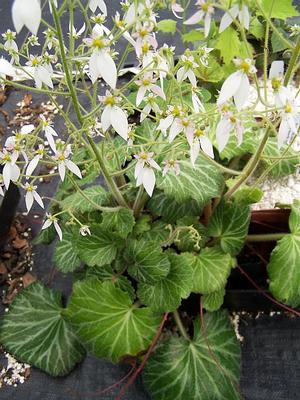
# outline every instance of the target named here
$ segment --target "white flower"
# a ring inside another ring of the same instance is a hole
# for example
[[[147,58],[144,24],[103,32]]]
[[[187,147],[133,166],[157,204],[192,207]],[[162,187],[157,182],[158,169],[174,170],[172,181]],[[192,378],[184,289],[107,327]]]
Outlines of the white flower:
[[[157,130],[159,130],[165,135],[168,128],[170,128],[176,118],[183,117],[184,114],[181,107],[176,105],[175,106],[171,105],[172,106],[168,106],[167,113],[167,117],[161,119],[157,128]]]
[[[197,86],[196,76],[195,75],[193,71],[193,69],[198,67],[198,64],[194,61],[194,57],[190,55],[191,56],[182,55],[181,58],[181,63],[184,65],[178,69],[177,74],[177,81],[180,82],[184,81],[187,77],[188,78],[190,82],[194,87]]]
[[[109,41],[103,37],[103,29],[98,23],[93,27],[91,38],[84,39],[83,41],[89,46],[93,49],[93,51],[89,61],[89,72],[92,82],[95,83],[98,78],[102,77],[105,82],[114,89],[116,88],[117,76],[117,69],[115,63],[113,59],[109,53],[109,49],[107,48]]]
[[[40,144],[37,150],[36,149],[36,154],[29,163],[26,170],[26,177],[32,176],[32,175],[38,164],[41,159],[43,158],[44,154],[44,146]]]
[[[209,33],[211,24],[212,15],[214,12],[214,8],[210,3],[205,0],[196,0],[196,5],[201,9],[194,14],[186,21],[185,20],[185,24],[190,25],[196,24],[201,21],[204,20],[204,29],[205,37],[207,37]]]
[[[21,128],[19,132],[14,132],[14,135],[7,138],[4,145],[6,150],[12,153],[12,156],[17,159],[21,153],[27,165],[28,161],[28,158],[25,152],[24,140],[23,140],[26,135],[32,132],[35,128],[33,124],[28,124],[30,125],[25,125]]]
[[[58,221],[56,217],[51,215],[51,214],[46,213],[47,218],[43,225],[41,229],[43,230],[48,228],[53,224],[56,231],[58,235],[60,240],[62,240],[62,231],[57,221]]]
[[[249,95],[250,85],[248,74],[253,74],[257,71],[255,67],[250,59],[241,60],[241,59],[234,60],[235,64],[239,67],[239,71],[232,73],[224,82],[221,88],[217,102],[218,105],[220,106],[225,103],[233,96],[235,104],[238,110],[240,110],[247,100]]]
[[[89,8],[94,14],[97,8],[98,7],[103,14],[106,15],[107,15],[107,8],[105,3],[104,0],[90,0],[89,3]]]
[[[124,140],[128,140],[128,122],[126,113],[119,107],[116,104],[120,102],[120,98],[114,96],[108,91],[106,91],[106,96],[98,97],[100,101],[104,103],[105,107],[102,113],[101,118],[101,124],[104,132],[106,132],[111,125],[115,130]]]
[[[279,127],[278,136],[278,149],[280,149],[286,142],[290,142],[295,134],[297,135],[300,124],[300,114],[298,108],[296,104],[295,99],[291,99],[286,101],[286,103],[282,112],[282,119]]]
[[[235,4],[232,8],[228,9],[230,10],[224,14],[221,20],[219,30],[220,33],[224,31],[228,26],[230,26],[234,19],[238,17],[239,20],[243,27],[248,30],[249,28],[250,20],[250,16],[248,7],[244,4],[243,4],[241,8],[238,4]]]
[[[64,181],[66,170],[66,168],[77,176],[81,179],[82,177],[80,170],[76,164],[70,160],[68,158],[72,152],[71,151],[71,147],[69,144],[66,149],[63,151],[57,151],[54,157],[54,158],[58,163],[58,170],[62,181]]]
[[[41,6],[39,0],[14,0],[12,8],[12,16],[14,25],[18,34],[20,32],[24,25],[35,35],[37,34],[41,19]]]
[[[147,193],[151,198],[155,185],[155,176],[153,168],[157,170],[161,170],[158,164],[152,158],[154,153],[147,153],[143,152],[137,155],[133,156],[138,160],[135,167],[135,177],[137,186],[143,185]]]
[[[44,117],[41,113],[40,118],[42,122],[42,129],[44,130],[45,136],[51,148],[54,153],[56,152],[56,148],[55,141],[53,137],[57,137],[58,135],[52,126],[54,124],[51,122],[47,121],[45,117]]]
[[[195,128],[195,123],[190,120],[189,119],[184,117],[185,118],[176,118],[171,126],[169,136],[169,142],[171,143],[179,133],[184,132],[185,135],[190,146],[192,145]]]
[[[231,112],[228,111],[228,106],[224,105],[221,110],[222,114],[222,117],[218,124],[216,128],[216,138],[218,145],[219,152],[222,152],[228,142],[229,138],[230,132],[235,129],[238,143],[238,147],[242,143],[244,130],[243,126],[240,120],[234,116]]]
[[[86,26],[86,25],[84,22],[81,28],[77,31],[75,27],[70,23],[69,26],[69,36],[71,36],[75,39],[79,39],[81,35],[85,32]]]
[[[42,200],[40,196],[36,191],[37,186],[33,186],[33,185],[26,182],[24,189],[26,190],[25,201],[27,209],[27,212],[29,212],[32,207],[34,200],[43,208],[44,208],[44,205]]]
[[[49,87],[53,89],[53,85],[51,77],[52,74],[49,71],[43,64],[43,61],[41,57],[35,56],[30,55],[30,59],[26,64],[26,65],[33,67],[33,75],[35,83],[37,88],[41,89],[43,83]]]
[[[135,82],[139,87],[136,98],[136,104],[138,107],[143,100],[147,92],[150,91],[162,98],[164,100],[166,100],[166,98],[162,88],[155,84],[155,83],[157,79],[152,77],[152,73],[146,73],[143,77],[142,79],[135,81]]]
[[[144,100],[146,104],[142,110],[141,113],[140,118],[140,122],[141,122],[149,115],[152,110],[156,113],[160,113],[160,109],[156,102],[156,97],[153,93],[149,93],[147,97],[144,98]]]
[[[20,170],[18,166],[16,165],[17,157],[16,153],[11,154],[5,149],[2,150],[4,151],[0,151],[0,160],[1,164],[4,164],[3,171],[2,170],[4,184],[7,190],[9,188],[10,182],[10,181],[17,182],[19,178],[20,174]]]
[[[146,23],[142,25],[142,24],[138,23],[136,28],[136,32],[131,37],[136,38],[135,46],[135,50],[138,57],[140,57],[144,52],[144,54],[148,52],[150,48],[151,45],[155,51],[156,50],[158,46],[158,44],[155,35],[152,31],[153,31],[153,24]]]
[[[14,67],[8,61],[3,58],[0,58],[0,79],[3,78],[7,77],[5,76],[15,77],[16,74],[15,71]]]
[[[81,227],[79,231],[82,236],[84,236],[91,235],[91,231],[90,231],[89,227],[90,226],[85,225],[81,226]]]
[[[178,13],[183,13],[184,11],[183,7],[175,1],[172,2],[171,7],[172,12],[176,18],[182,19],[183,18],[179,16]]]
[[[196,90],[198,88],[192,88],[192,102],[195,113],[199,113],[201,110],[201,112],[205,112],[205,109],[201,101],[198,96],[197,97]]]
[[[191,162],[194,167],[197,159],[201,148],[209,157],[214,158],[213,146],[211,142],[207,136],[206,135],[205,131],[201,129],[196,129],[194,133],[194,138],[190,148],[190,152]]]
[[[177,177],[180,173],[180,168],[179,161],[171,159],[163,162],[164,166],[162,174],[164,176],[170,171],[174,171],[174,172]]]
[[[280,60],[277,60],[272,62],[271,67],[269,73],[269,79],[271,79],[271,83],[274,94],[274,98],[276,107],[279,108],[283,108],[285,105],[290,95],[289,91],[287,87],[283,86],[284,64],[284,62]]]
[[[16,36],[16,32],[12,32],[9,28],[5,33],[2,34],[2,36],[5,41],[4,45],[4,49],[9,52],[12,56],[12,60],[13,60],[17,63],[19,62],[18,47],[17,43],[15,41]]]

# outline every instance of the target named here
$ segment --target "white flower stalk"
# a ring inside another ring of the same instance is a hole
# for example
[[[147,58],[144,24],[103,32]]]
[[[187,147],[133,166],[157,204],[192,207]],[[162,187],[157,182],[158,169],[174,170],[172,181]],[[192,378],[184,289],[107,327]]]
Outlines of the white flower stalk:
[[[213,146],[210,140],[207,136],[205,131],[199,128],[195,130],[192,144],[190,148],[190,157],[192,165],[195,166],[195,163],[198,157],[200,150],[200,149],[211,158],[214,158],[214,155]]]
[[[160,166],[153,160],[153,153],[147,153],[143,152],[139,154],[134,156],[137,160],[135,168],[135,177],[137,186],[143,185],[143,186],[150,197],[152,196],[155,185],[155,173],[152,169],[161,170]]]
[[[15,77],[16,73],[14,67],[11,65],[12,64],[3,58],[0,58],[0,80],[4,78],[5,80],[6,76]]]
[[[176,18],[180,19],[184,18],[179,15],[178,14],[178,13],[182,13],[184,12],[184,8],[174,0],[173,2],[172,0],[171,9],[173,14]]]
[[[225,29],[231,25],[234,19],[238,18],[242,26],[247,30],[249,29],[250,20],[250,16],[248,7],[244,4],[241,6],[237,4],[236,4],[227,11],[223,16],[220,23],[219,31],[220,33],[224,31]]]
[[[50,147],[55,154],[56,152],[56,146],[54,137],[57,137],[58,135],[56,131],[55,131],[53,127],[53,123],[49,121],[47,121],[45,117],[41,114],[40,117],[40,119],[42,123],[42,128],[44,132],[46,138],[48,142]]]
[[[106,96],[100,96],[98,97],[101,102],[105,104],[105,106],[101,116],[101,123],[103,131],[106,132],[111,125],[117,133],[125,140],[129,139],[128,138],[128,122],[126,113],[117,105],[121,100],[121,98],[113,96],[109,91],[106,91]]]
[[[107,8],[105,3],[104,0],[90,0],[89,3],[89,7],[92,12],[95,13],[96,9],[99,8],[102,13],[106,16],[107,14]]]
[[[144,98],[144,101],[146,104],[142,110],[141,113],[140,118],[140,122],[144,122],[142,121],[149,115],[151,111],[154,111],[156,113],[160,113],[160,109],[156,102],[156,97],[153,93],[149,93],[147,97]]]
[[[54,160],[56,160],[58,164],[58,169],[61,180],[64,181],[65,177],[66,169],[67,169],[81,179],[82,177],[80,170],[76,164],[69,159],[69,157],[71,154],[71,147],[69,144],[66,149],[63,151],[57,151],[54,157]]]
[[[33,67],[33,77],[37,88],[41,89],[43,84],[44,84],[52,89],[53,89],[53,83],[51,77],[52,75],[48,70],[43,64],[43,61],[41,57],[37,56],[30,55],[30,60],[25,64],[32,67]]]
[[[25,202],[27,210],[28,213],[31,209],[34,201],[35,201],[39,204],[41,208],[44,208],[44,204],[40,196],[37,192],[37,190],[36,192],[37,186],[33,186],[33,185],[26,182],[24,188],[26,192],[25,197]]]
[[[26,177],[28,177],[32,176],[33,173],[38,165],[40,161],[43,157],[45,153],[44,146],[40,144],[37,150],[36,149],[36,154],[28,164],[26,170]]]
[[[197,82],[196,77],[193,70],[194,69],[198,67],[198,65],[194,60],[194,58],[191,54],[190,56],[182,55],[181,58],[181,64],[183,64],[183,66],[178,69],[177,74],[177,80],[178,82],[182,82],[187,78],[188,78],[190,82],[194,87],[197,86]]]
[[[242,122],[231,113],[226,105],[224,105],[221,110],[222,114],[222,117],[218,124],[216,128],[216,138],[218,145],[218,149],[221,153],[226,146],[229,140],[231,130],[235,130],[236,135],[238,144],[238,147],[242,143],[243,139],[244,129]]]
[[[11,62],[13,61],[17,63],[19,63],[18,46],[16,42],[15,41],[16,36],[16,32],[14,32],[9,29],[4,33],[2,35],[3,39],[5,40],[4,45],[4,49],[12,55],[12,59]]]
[[[43,230],[48,228],[53,224],[54,227],[59,237],[60,241],[62,240],[62,231],[57,221],[59,220],[54,216],[51,216],[53,215],[46,213],[47,218],[43,225],[41,229]]]
[[[18,34],[24,26],[35,35],[37,34],[41,20],[41,9],[40,0],[14,0],[12,8],[12,17],[15,28]]]
[[[274,98],[275,104],[277,108],[283,108],[285,105],[290,95],[289,91],[287,87],[283,86],[284,65],[284,61],[278,60],[272,62],[271,67],[269,73],[269,79],[271,80],[271,84],[274,94]]]
[[[176,118],[171,126],[169,136],[169,142],[171,143],[175,138],[179,134],[182,132],[186,135],[187,140],[190,146],[192,146],[195,128],[195,124],[190,119],[183,117],[185,118]]]
[[[205,0],[196,0],[196,4],[200,9],[187,20],[185,22],[186,25],[193,25],[199,23],[200,21],[204,21],[204,33],[205,37],[208,37],[210,31],[212,16],[214,12],[214,8],[211,4],[211,3]]]
[[[89,72],[92,82],[95,83],[98,78],[102,77],[105,82],[112,88],[115,89],[117,80],[117,69],[115,63],[113,59],[109,53],[109,49],[108,47],[109,41],[103,37],[103,30],[100,25],[96,24],[93,28],[91,38],[83,39],[84,43],[91,47],[93,51],[89,61]]]
[[[143,100],[145,96],[148,91],[152,92],[163,99],[164,100],[166,100],[166,98],[162,88],[155,84],[157,80],[157,78],[153,78],[151,73],[146,73],[143,77],[142,79],[135,81],[135,82],[139,87],[137,94],[136,101],[136,105],[139,106]]]
[[[277,145],[279,150],[285,143],[289,143],[295,135],[297,135],[300,124],[300,113],[296,104],[295,99],[288,99],[286,103],[282,112],[282,119],[279,128]]]
[[[170,105],[172,106],[168,106],[167,113],[167,117],[161,119],[157,128],[160,131],[165,135],[167,134],[167,130],[171,127],[176,117],[177,118],[183,117],[184,113],[181,107],[176,105],[176,106]]]
[[[248,76],[249,75],[256,73],[257,70],[253,64],[251,59],[247,59],[243,60],[239,59],[234,60],[235,65],[239,68],[239,70],[231,74],[224,82],[221,88],[217,102],[218,106],[221,106],[225,103],[232,97],[234,98],[234,102],[238,110],[242,110],[241,109],[247,100],[249,96],[250,84]]]
[[[10,181],[15,182],[17,182],[20,176],[20,170],[18,166],[16,164],[17,158],[16,153],[11,154],[5,149],[2,150],[4,151],[0,151],[0,162],[3,166],[4,165],[2,173],[3,179],[4,184],[6,189],[8,189],[10,184]]]
[[[163,176],[167,176],[165,175],[170,172],[174,172],[177,177],[180,173],[180,166],[179,161],[171,159],[163,162],[164,166],[162,174]]]

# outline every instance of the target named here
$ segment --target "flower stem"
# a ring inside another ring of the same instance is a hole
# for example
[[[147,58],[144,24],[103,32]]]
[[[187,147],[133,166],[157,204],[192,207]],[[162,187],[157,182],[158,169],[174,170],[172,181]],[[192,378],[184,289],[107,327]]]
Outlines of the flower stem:
[[[84,123],[84,119],[81,113],[79,101],[78,101],[75,89],[72,82],[72,78],[70,73],[66,56],[65,49],[60,21],[57,12],[52,0],[51,2],[53,15],[58,37],[60,49],[61,59],[66,78],[66,81],[69,89],[77,119],[82,127]],[[99,164],[107,185],[118,204],[124,207],[129,208],[123,196],[119,190],[115,182],[112,177],[111,177],[98,148],[91,137],[87,136],[87,139],[94,153]]]
[[[288,233],[273,233],[269,234],[251,234],[247,236],[246,241],[252,242],[256,242],[275,241],[279,240],[282,238],[290,234]]]
[[[145,192],[143,187],[141,185],[138,192],[138,193],[133,206],[133,209],[135,217],[138,217],[140,213],[144,206],[144,205],[148,198],[149,197],[147,193]]]
[[[295,65],[299,56],[300,50],[300,35],[297,41],[296,46],[293,51],[292,56],[289,63],[288,68],[285,75],[284,82],[284,86],[287,86],[289,82],[293,75]]]
[[[182,336],[188,341],[190,341],[191,340],[188,335],[183,325],[179,315],[178,311],[174,311],[173,314],[174,319],[179,330]]]

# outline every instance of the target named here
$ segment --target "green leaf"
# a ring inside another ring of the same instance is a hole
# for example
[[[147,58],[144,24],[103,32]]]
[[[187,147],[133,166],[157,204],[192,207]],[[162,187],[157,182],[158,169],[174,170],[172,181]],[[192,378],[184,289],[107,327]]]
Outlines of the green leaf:
[[[124,258],[128,266],[128,271],[129,275],[141,283],[154,284],[168,275],[170,268],[170,261],[157,242],[149,242],[145,240],[131,240],[127,245],[124,254]]]
[[[165,177],[158,177],[158,181],[157,188],[163,190],[167,196],[174,197],[178,203],[184,202],[194,198],[200,207],[204,206],[211,198],[220,196],[223,178],[219,170],[210,163],[203,157],[199,156],[194,168],[189,160],[184,160],[180,162],[180,173],[177,177],[173,172],[168,173]]]
[[[147,241],[155,241],[159,243],[163,242],[169,237],[170,231],[168,228],[168,225],[164,222],[160,220],[153,222],[151,229],[143,234],[143,239]]]
[[[289,220],[289,225],[292,233],[284,237],[278,241],[276,246],[272,252],[268,268],[268,273],[270,280],[270,290],[276,299],[293,307],[297,307],[300,303],[300,202],[298,201],[293,204]]]
[[[62,308],[61,297],[58,293],[46,287],[39,282],[35,282],[16,296],[10,308],[8,313],[3,316],[0,327],[0,341],[7,351],[14,355],[17,359],[41,369],[42,370],[53,376],[62,376],[68,374],[74,367],[78,363],[84,358],[85,352],[68,323],[61,315]]]
[[[137,237],[143,234],[144,232],[148,232],[151,228],[151,216],[146,214],[147,215],[142,215],[136,222],[133,229],[133,236]]]
[[[147,206],[153,215],[162,216],[165,221],[170,222],[175,222],[180,218],[184,216],[189,215],[200,216],[202,211],[197,202],[193,200],[178,203],[175,198],[166,195],[162,192],[156,191],[150,200],[147,204]]]
[[[80,238],[77,243],[78,252],[80,259],[84,262],[89,266],[100,266],[110,264],[116,257],[118,248],[122,247],[124,243],[120,236],[112,232],[111,232],[101,225],[95,225],[90,226],[91,235]]]
[[[238,254],[243,246],[245,240],[248,232],[248,228],[250,220],[250,208],[245,205],[241,207],[239,204],[221,202],[214,212],[209,222],[208,229],[208,234],[213,237],[217,238],[223,251],[234,255]]]
[[[125,208],[120,208],[113,212],[103,212],[102,215],[103,219],[102,222],[102,226],[110,230],[119,234],[123,238],[127,238],[128,234],[132,232],[135,222],[134,216],[133,215],[133,211]]]
[[[282,0],[278,1],[270,0],[262,0],[261,2],[261,6],[265,14],[271,18],[276,18],[280,19],[285,20],[290,17],[298,16],[300,14],[299,13],[294,5],[293,7],[293,0]],[[259,13],[257,14],[261,15],[263,14]]]
[[[216,57],[210,56],[209,59],[209,63],[207,67],[205,66],[199,61],[199,66],[196,70],[195,73],[197,77],[206,82],[211,82],[215,83],[221,81],[224,77],[224,68],[220,66],[220,65],[215,58]]]
[[[227,314],[224,310],[223,312],[205,313],[203,321],[203,329],[200,328],[200,322],[198,318],[194,324],[194,340],[188,341],[182,337],[173,335],[166,341],[161,341],[145,366],[143,376],[146,388],[153,400],[173,400],[177,399],[196,400],[239,400],[240,396],[238,387],[240,371],[240,347]]]
[[[236,203],[238,203],[243,207],[246,205],[250,205],[258,202],[262,199],[263,195],[263,192],[260,188],[256,187],[251,187],[244,185],[235,192],[233,197]]]
[[[171,265],[170,271],[168,275],[154,285],[142,284],[139,285],[137,294],[142,303],[148,306],[156,312],[169,312],[174,311],[181,305],[181,300],[188,297],[192,289],[193,271],[188,258],[183,254],[179,255],[170,252],[168,255]]]
[[[111,141],[102,141],[99,143],[100,151],[104,158],[105,164],[110,173],[116,172],[116,171],[120,170],[126,161],[127,152],[127,148],[126,143],[123,138],[117,136]]]
[[[264,160],[267,166],[270,166],[276,162],[276,163],[271,170],[270,173],[274,178],[278,178],[292,174],[296,171],[297,165],[300,161],[300,157],[292,150],[288,150],[284,156],[287,157],[292,157],[294,158],[280,159],[280,158],[287,148],[287,146],[283,146],[281,150],[278,149],[277,140],[276,138],[269,138],[265,147],[263,154],[263,156],[268,157],[272,157]]]
[[[220,154],[221,159],[223,160],[225,159],[230,160],[235,157],[240,156],[247,154],[251,154],[255,151],[257,144],[258,139],[259,141],[259,136],[254,133],[256,132],[250,131],[252,132],[249,131],[245,132],[243,141],[241,145],[239,147],[237,144],[237,139],[233,131],[230,135],[229,141],[228,142],[224,149]]]
[[[75,283],[72,295],[67,310],[67,315],[75,330],[89,351],[99,357],[108,359],[115,363],[120,361],[124,356],[135,356],[148,347],[156,332],[160,322],[160,318],[153,315],[152,311],[148,308],[137,308],[133,305],[129,295],[119,289],[111,282],[101,282],[93,280],[89,280]]]
[[[225,292],[225,288],[220,289],[220,290],[213,292],[209,294],[203,295],[202,299],[203,301],[203,308],[211,312],[219,310],[219,309],[222,305],[224,301]]]
[[[230,27],[226,28],[223,32],[219,34],[219,36],[215,45],[215,48],[220,50],[221,56],[222,57],[225,64],[227,64],[231,63],[234,58],[234,57],[238,57],[240,55],[240,51],[241,43],[237,32],[234,28]]]
[[[265,34],[265,30],[264,25],[257,19],[259,18],[254,18],[251,20],[249,32],[257,39],[259,40],[263,39]]]
[[[172,34],[176,32],[176,21],[171,19],[165,19],[158,22],[157,25],[158,30],[164,33],[172,33]]]
[[[199,30],[192,30],[182,35],[182,38],[183,42],[187,43],[190,42],[192,43],[200,41],[205,39],[203,32],[202,32]]]
[[[64,232],[62,240],[57,243],[55,248],[54,255],[54,262],[58,270],[59,270],[65,273],[72,272],[78,268],[82,264],[78,256],[78,251],[76,245],[76,239],[74,234],[68,232]]]
[[[33,240],[33,244],[35,245],[39,244],[43,244],[47,245],[51,243],[55,240],[56,236],[57,235],[53,224],[48,228],[40,231],[37,237]]]
[[[104,206],[108,201],[109,195],[102,186],[92,186],[83,190],[84,195],[83,197],[81,193],[77,192],[65,198],[61,203],[63,208],[66,209],[70,208],[75,211],[82,213],[89,212],[96,210],[98,206]]]
[[[225,286],[227,279],[234,264],[234,259],[228,254],[223,253],[220,249],[212,247],[209,247],[202,249],[199,255],[194,255],[190,253],[185,253],[187,257],[189,257],[193,270],[193,287],[192,291],[196,293],[207,294],[220,290]]]

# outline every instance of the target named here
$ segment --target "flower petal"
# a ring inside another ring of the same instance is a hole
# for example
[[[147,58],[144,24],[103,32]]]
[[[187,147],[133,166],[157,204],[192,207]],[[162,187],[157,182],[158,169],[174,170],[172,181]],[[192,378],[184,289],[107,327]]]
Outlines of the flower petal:
[[[101,125],[104,132],[106,132],[109,127],[110,127],[111,123],[111,113],[112,107],[110,106],[106,106],[103,111],[101,115]]]
[[[280,60],[276,60],[272,62],[269,73],[269,79],[275,78],[282,77],[284,73],[284,61]]]
[[[166,100],[166,97],[162,89],[157,85],[153,84],[152,83],[150,87],[152,92],[160,97],[164,100]]]
[[[65,165],[63,162],[60,162],[58,165],[58,169],[61,180],[64,181],[65,175],[66,170]]]
[[[206,153],[209,157],[214,158],[214,155],[213,146],[210,140],[205,136],[201,136],[199,139],[201,146],[202,149],[204,153]]]
[[[41,207],[42,208],[44,208],[44,204],[39,194],[35,191],[33,191],[33,195],[34,199]]]
[[[54,221],[54,226],[57,233],[61,242],[62,239],[62,231],[58,223],[56,222],[58,221]]]
[[[236,18],[239,12],[239,6],[236,4],[230,9],[228,13],[226,12],[223,16],[221,20],[219,29],[219,33],[223,32],[228,26],[230,26],[234,18]]]
[[[79,168],[75,163],[70,160],[65,160],[65,164],[68,169],[77,176],[81,179],[82,179],[82,177],[81,172]]]
[[[283,118],[279,127],[277,145],[279,150],[284,144],[285,144],[288,138],[290,130],[290,127],[288,122],[287,119]]]
[[[116,132],[125,140],[129,139],[128,138],[128,123],[127,116],[123,110],[120,107],[114,106],[111,109],[111,123]]]
[[[34,199],[33,194],[33,193],[29,191],[27,191],[25,197],[25,202],[27,210],[28,213],[32,207]]]
[[[250,18],[249,10],[247,6],[244,4],[242,7],[242,8],[239,13],[239,19],[241,23],[245,29],[249,30]]]
[[[114,89],[116,88],[117,76],[117,71],[115,63],[111,56],[105,51],[101,51],[97,58],[97,63],[98,71],[100,72],[103,79],[110,87]]]
[[[183,127],[179,122],[176,118],[172,125],[170,129],[169,140],[170,144],[181,131],[182,133]]]
[[[0,58],[0,74],[1,74],[13,77],[15,76],[15,71],[13,67],[8,61],[3,58]]]
[[[243,73],[239,88],[238,89],[235,93],[234,96],[234,101],[238,111],[240,111],[243,105],[244,105],[248,98],[249,97],[250,85],[248,77],[245,73],[244,75]]]
[[[237,91],[238,90],[242,79],[243,73],[242,71],[239,71],[232,73],[224,82],[221,88],[217,102],[218,106],[224,103],[230,99]]]
[[[204,13],[202,10],[199,10],[188,19],[183,24],[190,25],[196,24],[203,19]]]
[[[39,162],[39,156],[35,156],[29,163],[26,170],[26,176],[32,176],[33,173],[37,166]]]
[[[232,127],[232,126],[229,120],[225,118],[222,118],[219,122],[216,129],[216,138],[218,145],[218,149],[220,153],[222,152],[228,142],[229,138],[230,131]]]
[[[154,172],[151,168],[145,167],[143,170],[142,182],[144,187],[146,191],[150,197],[152,196],[155,185],[155,176]]]
[[[192,145],[190,149],[190,156],[191,162],[193,166],[194,167],[195,167],[195,163],[198,157],[200,149],[200,145],[199,140],[195,140],[192,144]]]
[[[147,90],[148,89],[144,86],[140,86],[137,93],[136,100],[136,104],[138,107],[143,100]]]

